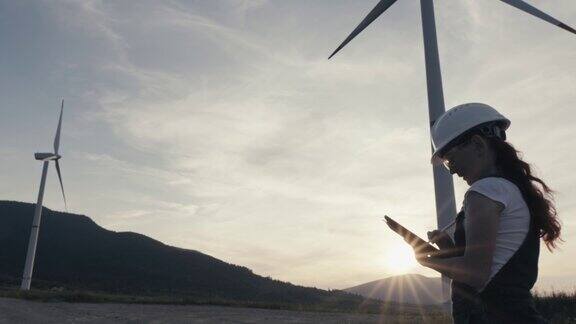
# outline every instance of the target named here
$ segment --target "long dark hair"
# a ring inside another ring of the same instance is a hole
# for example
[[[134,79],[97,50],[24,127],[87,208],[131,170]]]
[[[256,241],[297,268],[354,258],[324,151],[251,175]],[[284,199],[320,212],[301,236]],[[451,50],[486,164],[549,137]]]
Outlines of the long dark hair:
[[[497,137],[486,138],[496,154],[496,164],[503,177],[514,183],[520,190],[531,214],[532,224],[540,237],[545,243],[550,252],[557,247],[557,240],[562,241],[560,237],[561,230],[561,226],[554,203],[553,192],[541,179],[533,175],[530,165],[522,160],[517,150],[509,143]]]

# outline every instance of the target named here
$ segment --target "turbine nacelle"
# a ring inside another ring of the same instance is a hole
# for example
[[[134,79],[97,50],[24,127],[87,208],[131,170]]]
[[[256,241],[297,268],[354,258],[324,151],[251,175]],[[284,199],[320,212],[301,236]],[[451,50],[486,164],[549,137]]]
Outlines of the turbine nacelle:
[[[59,160],[63,157],[57,153],[59,153],[60,137],[62,121],[63,110],[64,100],[62,100],[60,113],[59,117],[58,124],[54,140],[54,153],[35,153],[34,155],[36,160],[44,161],[45,162],[54,161],[57,174],[61,189],[66,211],[67,209],[66,196],[65,196],[60,167]]]
[[[62,156],[52,153],[35,153],[34,156],[36,160],[45,161],[52,161],[59,160]]]

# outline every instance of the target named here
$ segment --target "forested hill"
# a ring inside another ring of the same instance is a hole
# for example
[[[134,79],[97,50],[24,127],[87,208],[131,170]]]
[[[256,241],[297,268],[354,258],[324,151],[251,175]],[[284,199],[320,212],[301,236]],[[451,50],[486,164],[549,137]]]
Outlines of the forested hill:
[[[54,286],[74,289],[125,294],[182,296],[276,303],[320,304],[329,300],[336,303],[361,304],[364,298],[339,291],[329,291],[299,286],[256,275],[248,268],[227,263],[197,251],[172,247],[138,233],[109,231],[99,226],[88,217],[69,213],[57,212],[44,207],[43,211],[32,286],[49,288]],[[5,285],[18,285],[23,269],[35,204],[6,201],[0,201],[0,280]]]

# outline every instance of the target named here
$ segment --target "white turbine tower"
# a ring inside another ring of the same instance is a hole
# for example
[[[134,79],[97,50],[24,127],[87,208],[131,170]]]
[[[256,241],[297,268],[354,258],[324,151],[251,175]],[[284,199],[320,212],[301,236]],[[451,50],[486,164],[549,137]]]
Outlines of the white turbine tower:
[[[433,0],[420,0],[425,54],[426,72],[430,128],[440,115],[445,112],[442,83],[435,24]],[[438,228],[442,228],[449,224],[455,217],[456,213],[453,180],[449,172],[442,166],[433,166],[437,222]],[[328,58],[331,58],[379,16],[398,0],[381,0],[354,30]],[[576,30],[521,0],[499,0],[505,3],[543,20],[570,32],[576,34]],[[445,301],[449,294],[448,278],[443,277],[443,297]]]
[[[30,288],[35,256],[40,224],[41,222],[42,205],[44,190],[48,168],[49,161],[55,161],[55,165],[59,180],[66,210],[67,210],[66,198],[64,192],[59,163],[61,156],[58,154],[59,150],[60,137],[64,100],[62,100],[60,115],[54,142],[54,153],[35,153],[35,159],[38,160],[43,161],[43,168],[40,185],[37,203],[35,209],[33,221],[30,236],[27,254],[21,286],[21,290],[29,290]]]

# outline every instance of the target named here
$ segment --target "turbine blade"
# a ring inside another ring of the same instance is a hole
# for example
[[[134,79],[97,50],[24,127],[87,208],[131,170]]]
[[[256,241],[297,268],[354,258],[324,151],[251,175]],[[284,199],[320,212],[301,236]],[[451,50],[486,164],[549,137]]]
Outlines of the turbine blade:
[[[521,0],[499,0],[516,8],[534,16],[552,24],[572,33],[576,34],[576,30],[573,28],[559,21],[553,17],[543,12],[529,4]]]
[[[57,129],[54,142],[54,153],[57,154],[58,154],[60,139],[61,126],[62,122],[62,118],[64,101],[63,99],[61,105],[61,110],[59,120]]]
[[[398,0],[381,0],[368,14],[364,19],[354,30],[338,47],[329,57],[329,59],[342,49],[346,45],[376,19],[385,11]]]
[[[62,180],[60,167],[59,164],[59,160],[55,160],[55,165],[61,188],[62,193],[64,201],[66,212],[67,210],[67,205],[66,198],[65,194]]]

